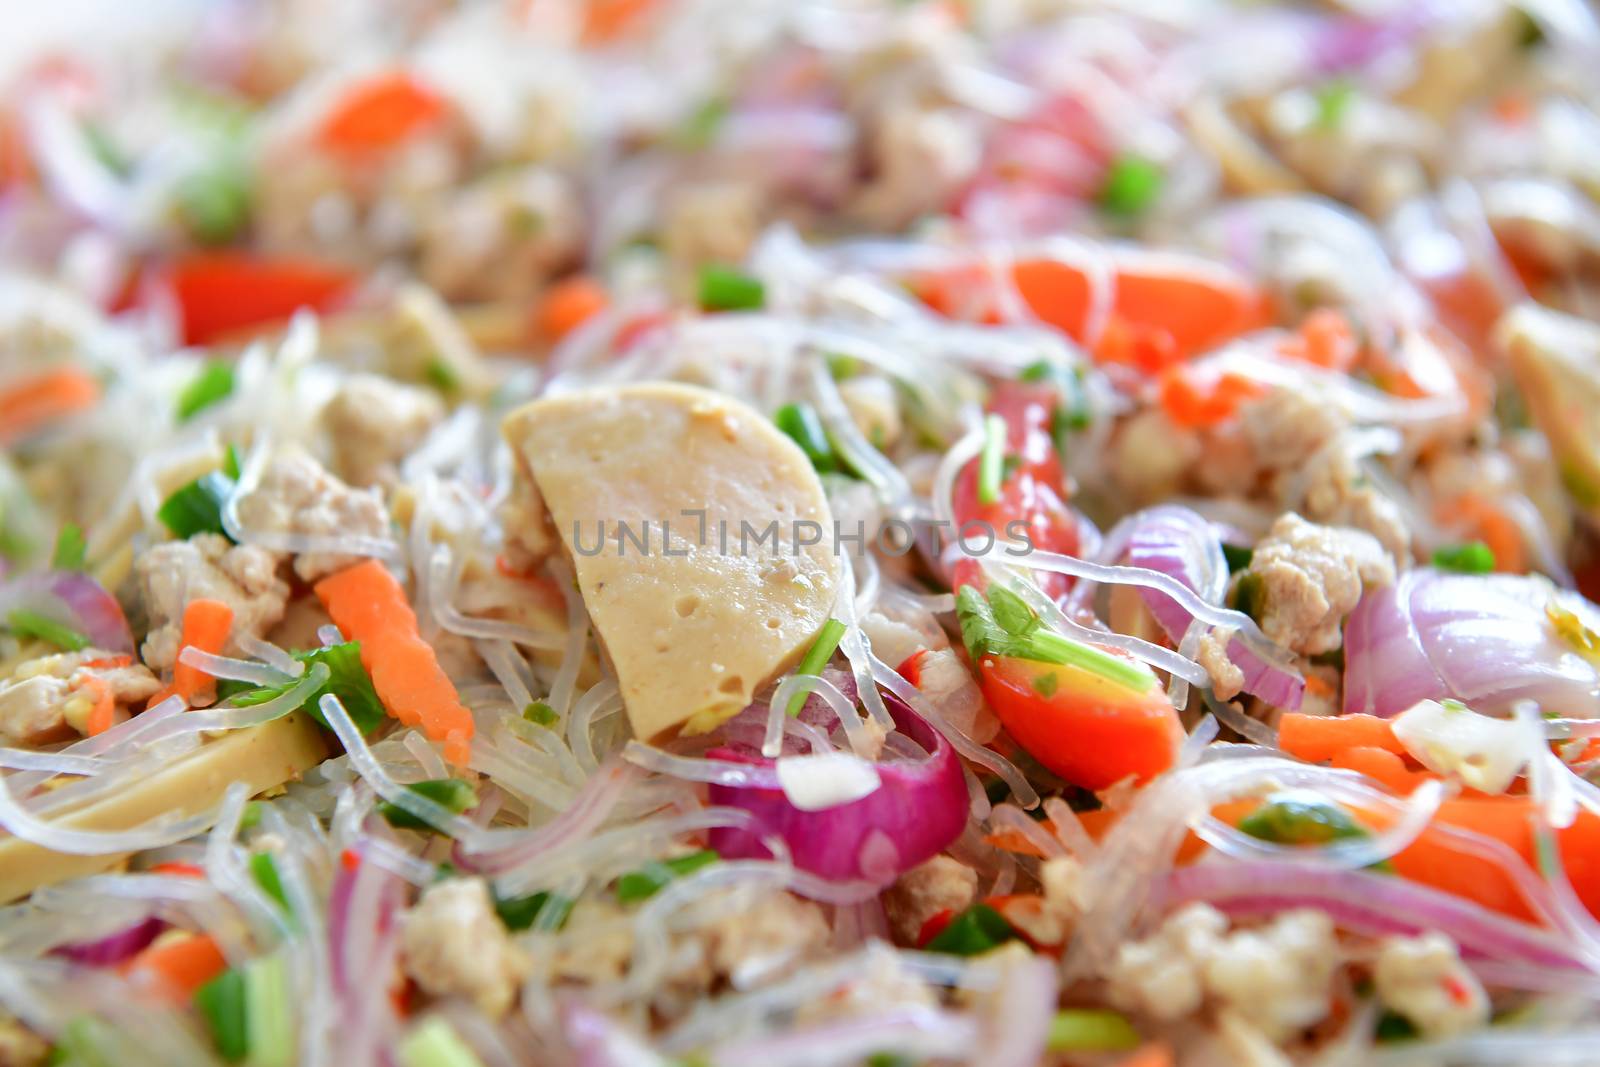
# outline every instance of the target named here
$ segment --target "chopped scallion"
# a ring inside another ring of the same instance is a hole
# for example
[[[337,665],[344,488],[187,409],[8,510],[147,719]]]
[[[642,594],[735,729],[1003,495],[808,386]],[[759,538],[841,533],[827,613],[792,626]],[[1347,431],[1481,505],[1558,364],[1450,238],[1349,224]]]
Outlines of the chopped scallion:
[[[765,287],[760,280],[737,270],[718,266],[708,266],[700,270],[698,292],[699,306],[706,311],[734,311],[759,309],[765,304]]]
[[[288,968],[281,953],[250,961],[244,971],[246,1029],[249,1044],[248,1061],[251,1067],[291,1067],[297,1056]]]
[[[199,987],[194,994],[195,1007],[206,1024],[217,1050],[227,1062],[236,1063],[243,1061],[250,1051],[248,1030],[245,980],[242,972],[236,968],[223,972]]]
[[[47,642],[67,651],[78,651],[91,644],[87,636],[66,625],[30,609],[15,609],[6,617],[7,627],[18,638],[36,638]]]
[[[76,523],[67,522],[59,531],[52,555],[51,565],[54,569],[80,571],[84,569],[86,554],[86,542],[82,529]]]
[[[1124,154],[1111,163],[1099,194],[1099,204],[1106,213],[1128,220],[1136,218],[1147,210],[1159,196],[1165,180],[1164,171],[1155,162],[1133,154]]]
[[[288,914],[289,904],[273,855],[269,852],[259,851],[251,854],[249,864],[251,875],[260,888],[281,908]]]
[[[977,495],[979,503],[989,505],[998,502],[1003,481],[1003,463],[1006,438],[1006,425],[1004,419],[992,413],[985,418],[983,447],[979,460]]]
[[[807,403],[790,403],[782,406],[773,415],[774,424],[800,447],[819,473],[837,472],[839,464],[832,445],[814,408]]]
[[[186,421],[204,409],[221,401],[232,394],[235,384],[234,369],[230,363],[219,360],[208,361],[180,393],[176,402],[175,413],[179,422]]]
[[[419,795],[435,802],[458,814],[464,812],[477,805],[478,799],[475,787],[465,780],[453,778],[425,780],[410,784],[406,788]],[[397,805],[383,800],[374,809],[394,827],[424,831],[435,829],[421,819]]]
[[[1052,1020],[1047,1039],[1047,1049],[1052,1052],[1080,1052],[1123,1051],[1137,1047],[1142,1040],[1138,1032],[1126,1018],[1113,1011],[1097,1009],[1065,1009],[1057,1012]]]
[[[639,869],[622,875],[617,882],[617,898],[623,903],[635,903],[649,898],[673,880],[716,862],[720,858],[714,850],[704,849],[682,856],[662,861],[651,862]]]
[[[838,620],[830,618],[823,626],[814,642],[796,669],[796,675],[817,675],[832,656],[846,630],[846,626]],[[797,717],[804,705],[807,694],[797,693],[791,699],[786,711],[788,717]]]
[[[547,728],[555,726],[559,721],[559,717],[552,707],[546,702],[542,700],[537,700],[528,704],[523,712],[523,718],[528,721]]]
[[[401,1067],[483,1067],[482,1061],[444,1018],[432,1017],[413,1028],[399,1044],[397,1052]]]
[[[1494,552],[1485,542],[1475,540],[1463,543],[1444,546],[1436,550],[1432,556],[1432,564],[1438,569],[1471,574],[1481,574],[1493,572],[1497,562]]]
[[[1344,121],[1356,97],[1355,85],[1344,79],[1336,79],[1321,86],[1316,92],[1317,117],[1315,125],[1324,130],[1337,129]]]
[[[453,393],[461,387],[460,376],[452,366],[442,358],[436,357],[429,360],[424,369],[424,380],[442,393]]]
[[[541,928],[559,930],[565,923],[575,903],[571,899],[544,891],[526,896],[502,899],[497,897],[494,905],[497,914],[505,926],[512,931],[525,930],[538,924]]]
[[[924,951],[965,956],[980,955],[1020,936],[1014,927],[992,906],[978,902],[961,912],[923,946]]]
[[[352,641],[295,653],[294,658],[308,667],[321,663],[329,669],[329,676],[325,684],[307,698],[299,709],[326,726],[318,701],[325,693],[337,696],[363,735],[370,733],[388,717],[360,657],[360,643]],[[253,687],[246,683],[223,681],[218,684],[218,697],[230,699],[232,706],[241,707],[258,705],[281,695],[299,682],[298,678],[276,685]]]

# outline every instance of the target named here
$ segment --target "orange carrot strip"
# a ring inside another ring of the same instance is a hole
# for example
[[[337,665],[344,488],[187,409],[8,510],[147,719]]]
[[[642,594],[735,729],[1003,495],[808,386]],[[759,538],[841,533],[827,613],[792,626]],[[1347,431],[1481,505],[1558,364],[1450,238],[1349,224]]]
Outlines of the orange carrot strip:
[[[1114,1067],[1174,1067],[1176,1061],[1171,1047],[1164,1042],[1157,1041],[1144,1045],[1129,1056],[1119,1061]]]
[[[1356,771],[1379,782],[1398,794],[1407,794],[1419,784],[1438,777],[1428,772],[1410,769],[1400,756],[1391,751],[1377,747],[1358,745],[1333,754],[1329,759],[1330,766]]]
[[[86,733],[90,736],[95,736],[108,730],[113,723],[115,704],[109,684],[94,674],[85,674],[79,684],[94,692],[95,702],[85,722]]]
[[[7,446],[26,437],[56,420],[92,407],[98,402],[101,392],[100,384],[93,376],[76,367],[61,367],[29,376],[0,389],[0,446]]]
[[[357,156],[391,149],[437,122],[445,113],[447,106],[442,97],[404,71],[387,71],[354,85],[327,116],[317,134],[317,141],[324,148],[340,154]]]
[[[188,1001],[199,987],[225,970],[228,964],[215,941],[209,935],[193,935],[159,942],[145,949],[132,959],[127,966],[128,973],[151,975],[175,1001]]]
[[[1337,754],[1354,747],[1372,747],[1403,756],[1406,750],[1395,736],[1390,721],[1373,715],[1359,714],[1332,716],[1316,716],[1297,713],[1285,713],[1279,720],[1279,745],[1286,752],[1308,762],[1319,762],[1331,759]]]
[[[180,659],[176,662],[171,690],[192,706],[210,702],[214,699],[215,679],[206,673],[183,662],[181,656],[182,648],[193,647],[212,654],[220,654],[230,634],[233,620],[233,609],[225,603],[214,599],[198,598],[188,602],[183,615]]]
[[[369,559],[322,579],[313,588],[329,614],[346,638],[360,643],[362,661],[371,676],[376,691],[389,714],[409,725],[420,724],[429,738],[443,745],[447,760],[464,766],[475,727],[471,714],[462,704],[452,682],[440,667],[435,652],[419,635],[416,617],[400,584],[379,562]]]
[[[557,342],[607,306],[608,298],[605,289],[591,277],[579,275],[555,284],[545,293],[537,308],[535,327],[541,339],[551,343]]]

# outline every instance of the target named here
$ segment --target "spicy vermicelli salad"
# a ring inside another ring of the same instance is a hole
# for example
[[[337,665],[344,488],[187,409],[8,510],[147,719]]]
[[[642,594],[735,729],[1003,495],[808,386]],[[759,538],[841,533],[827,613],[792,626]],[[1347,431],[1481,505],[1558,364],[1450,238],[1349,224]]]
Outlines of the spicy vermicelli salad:
[[[931,1067],[1600,1064],[1600,631],[1600,265],[1600,27],[1578,0],[1316,3],[752,0],[222,0],[187,6],[139,47],[40,47],[4,70],[0,133],[0,1064],[392,1067]]]

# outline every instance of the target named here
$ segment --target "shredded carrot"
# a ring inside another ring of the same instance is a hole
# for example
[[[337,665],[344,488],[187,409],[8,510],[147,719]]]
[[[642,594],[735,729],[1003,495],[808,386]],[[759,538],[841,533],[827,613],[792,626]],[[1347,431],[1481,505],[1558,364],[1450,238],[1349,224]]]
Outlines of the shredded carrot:
[[[206,876],[204,868],[195,864],[172,861],[154,864],[148,869],[149,873],[183,877],[202,878]]]
[[[1217,425],[1233,417],[1242,402],[1265,394],[1269,387],[1250,378],[1231,372],[1225,372],[1210,381],[1202,369],[1189,364],[1170,367],[1162,373],[1160,381],[1160,402],[1169,419],[1176,425],[1191,428],[1202,428]]]
[[[462,704],[452,682],[440,667],[435,652],[419,635],[416,617],[399,582],[376,560],[366,560],[316,582],[315,592],[346,639],[359,641],[362,661],[371,676],[375,689],[388,712],[407,725],[421,725],[429,737],[443,745],[447,759],[458,765],[465,765],[475,726],[471,714]]]
[[[85,722],[85,731],[90,736],[101,734],[112,726],[115,710],[115,704],[109,684],[104,680],[93,674],[84,674],[77,684],[88,689],[94,694],[94,704]]]
[[[225,970],[227,962],[215,941],[209,935],[192,935],[158,942],[143,950],[126,965],[128,974],[149,974],[174,1000],[187,1002],[199,987]]]
[[[1156,374],[1181,361],[1183,354],[1171,332],[1163,327],[1131,322],[1119,315],[1112,314],[1094,344],[1092,353],[1097,363],[1118,363],[1131,365],[1148,374]]]
[[[1360,353],[1359,339],[1348,318],[1341,312],[1331,308],[1319,308],[1309,314],[1301,324],[1298,333],[1281,344],[1278,350],[1285,356],[1328,369],[1347,372],[1354,366]]]
[[[86,661],[80,665],[85,668],[96,669],[114,669],[129,666],[132,662],[132,656],[125,654],[119,654]]]
[[[623,35],[655,5],[656,0],[589,0],[583,7],[584,13],[582,31],[584,43],[593,44],[605,43]]]
[[[1398,755],[1404,755],[1405,749],[1393,732],[1390,720],[1371,715],[1359,714],[1332,716],[1318,716],[1299,713],[1284,713],[1278,723],[1279,746],[1286,752],[1307,762],[1320,762],[1328,760],[1350,748],[1361,747],[1377,748]]]
[[[360,156],[391,149],[431,126],[444,116],[447,104],[439,95],[404,71],[383,72],[353,86],[326,117],[317,135],[318,142],[323,148],[347,156]]]
[[[545,293],[537,308],[535,326],[540,339],[554,344],[607,306],[608,298],[604,288],[590,276],[578,275],[555,284]]]
[[[156,697],[154,703],[172,694],[180,695],[191,707],[209,704],[215,696],[215,678],[181,661],[182,648],[193,647],[210,654],[220,654],[231,632],[233,617],[232,608],[225,603],[214,599],[199,598],[189,601],[185,608],[182,623],[182,634],[179,652],[180,659],[175,663],[172,686]]]
[[[92,408],[100,400],[101,386],[93,376],[76,367],[60,367],[23,378],[0,389],[0,447],[9,446],[61,418]]]
[[[1117,1062],[1116,1067],[1174,1067],[1176,1062],[1171,1047],[1164,1042],[1157,1041],[1144,1045],[1129,1056]]]
[[[1503,93],[1492,102],[1491,110],[1495,118],[1502,123],[1509,125],[1520,125],[1527,122],[1533,115],[1532,103],[1527,93],[1519,90],[1511,90]]]
[[[987,835],[983,838],[984,842],[994,847],[1017,854],[1031,856],[1037,858],[1045,858],[1040,849],[1018,830],[1008,828]],[[1056,831],[1053,823],[1048,818],[1039,822],[1040,828],[1054,837]]]

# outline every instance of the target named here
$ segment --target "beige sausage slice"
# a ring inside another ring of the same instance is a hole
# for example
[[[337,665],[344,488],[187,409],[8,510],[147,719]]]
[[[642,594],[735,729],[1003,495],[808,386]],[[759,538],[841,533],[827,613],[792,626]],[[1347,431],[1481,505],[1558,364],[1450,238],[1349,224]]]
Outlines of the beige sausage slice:
[[[648,740],[674,731],[703,732],[747,705],[756,690],[799,659],[831,613],[839,574],[829,507],[816,473],[800,449],[754,409],[715,392],[674,383],[645,383],[535,400],[507,417],[503,428],[525,476],[531,477],[575,566],[581,595],[616,674],[635,735]],[[620,523],[648,548],[619,536]],[[663,522],[671,534],[670,552],[663,542]],[[778,535],[757,542],[774,524]],[[821,542],[803,546],[815,530]]]
[[[319,729],[311,719],[299,712],[265,724],[222,734],[149,777],[121,791],[55,818],[55,824],[72,829],[110,831],[127,829],[168,812],[179,818],[196,815],[216,806],[230,783],[244,781],[253,795],[282,784],[325,759],[328,751]],[[14,837],[0,838],[0,903],[16,900],[39,887],[110,869],[125,859],[127,854],[73,855],[59,853]]]

